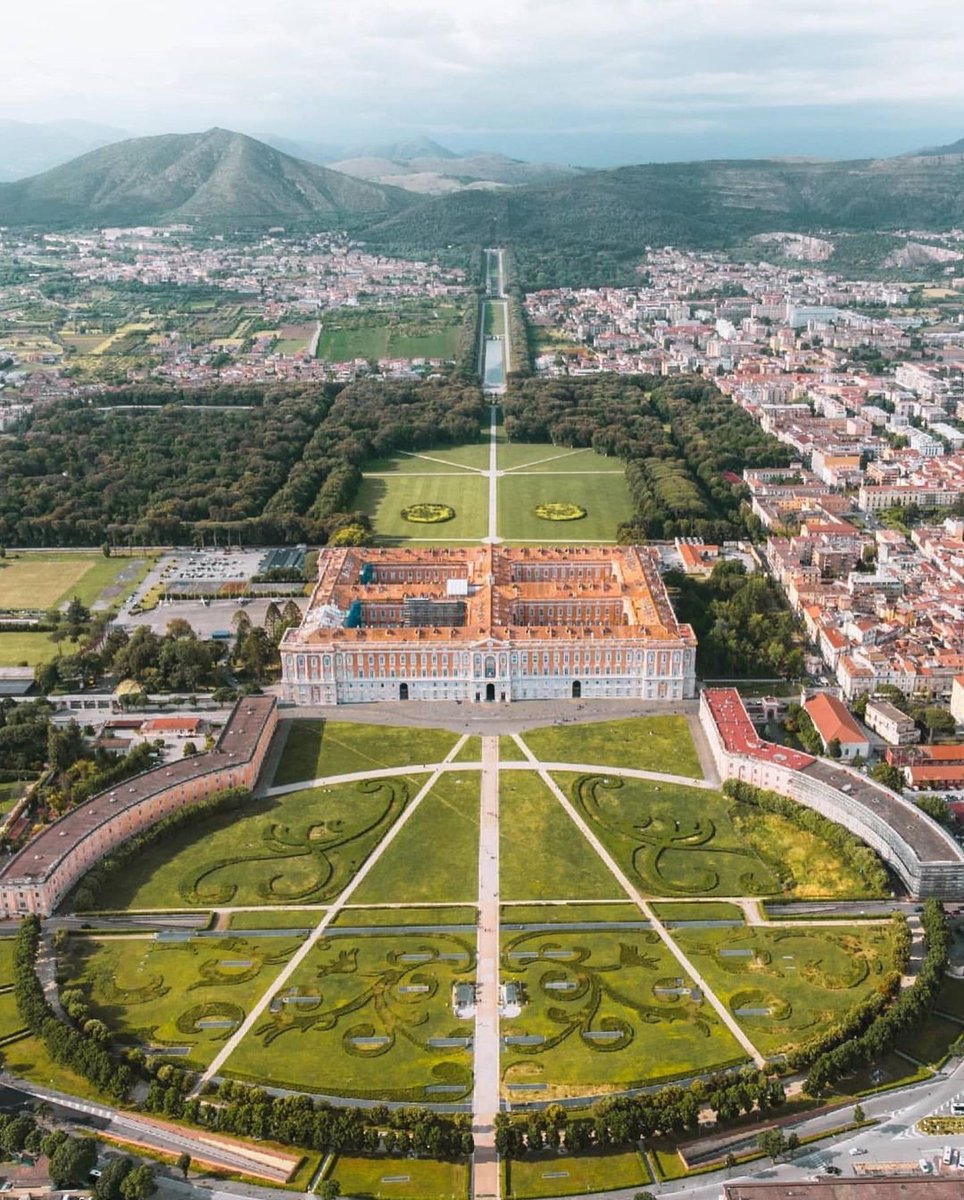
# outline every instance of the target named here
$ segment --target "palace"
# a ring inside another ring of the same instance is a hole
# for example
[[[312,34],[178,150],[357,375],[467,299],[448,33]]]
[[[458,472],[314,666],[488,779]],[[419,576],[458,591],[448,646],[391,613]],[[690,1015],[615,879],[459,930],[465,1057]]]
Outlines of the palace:
[[[281,643],[284,700],[290,703],[327,705],[388,700],[453,700],[473,702],[576,698],[625,698],[671,702],[694,697],[696,640],[691,628],[677,621],[659,573],[657,553],[645,547],[505,547],[490,545],[454,548],[326,548],[319,557],[319,579],[301,627],[287,631]]]

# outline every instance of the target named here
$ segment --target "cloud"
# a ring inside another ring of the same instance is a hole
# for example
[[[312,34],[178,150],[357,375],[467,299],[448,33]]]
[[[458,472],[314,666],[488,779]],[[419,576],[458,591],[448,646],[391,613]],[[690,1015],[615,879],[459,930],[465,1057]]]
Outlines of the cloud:
[[[70,115],[155,129],[227,125],[333,137],[367,126],[431,130],[597,129],[706,128],[746,113],[785,108],[929,102],[947,107],[964,103],[964,7],[956,0],[920,0],[912,6],[893,0],[729,0],[488,0],[482,8],[470,0],[242,0],[91,0],[37,0],[4,13],[4,78],[0,86],[0,116],[39,120]]]

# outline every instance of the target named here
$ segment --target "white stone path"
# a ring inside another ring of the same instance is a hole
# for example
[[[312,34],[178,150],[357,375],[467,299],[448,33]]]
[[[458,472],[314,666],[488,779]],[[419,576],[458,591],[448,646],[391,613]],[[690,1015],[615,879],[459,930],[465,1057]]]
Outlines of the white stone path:
[[[499,748],[497,736],[485,736],[482,740],[481,804],[478,871],[478,931],[476,1019],[474,1045],[473,1135],[476,1147],[473,1162],[472,1193],[476,1200],[497,1198],[500,1194],[500,1169],[494,1141],[494,1119],[500,1108],[499,973],[500,954],[499,813]]]
[[[228,1040],[201,1077],[193,1094],[199,1094],[204,1085],[217,1074],[243,1039],[252,1029],[272,1000],[314,948],[326,930],[411,818],[424,798],[436,784],[442,772],[440,765],[431,775],[353,878],[325,912],[318,924],[252,1008],[243,1022]],[[445,764],[455,757],[468,739],[468,735],[462,735],[444,759]]]

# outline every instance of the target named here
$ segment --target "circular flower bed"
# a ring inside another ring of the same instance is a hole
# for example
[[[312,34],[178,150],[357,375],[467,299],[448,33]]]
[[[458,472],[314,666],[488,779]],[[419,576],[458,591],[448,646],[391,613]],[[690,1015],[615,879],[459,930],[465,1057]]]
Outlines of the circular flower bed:
[[[587,510],[579,505],[563,502],[551,502],[538,505],[535,510],[536,516],[542,519],[553,521],[570,521],[584,518],[587,514]]]
[[[403,519],[411,522],[428,524],[445,522],[454,518],[456,514],[453,507],[443,504],[421,503],[404,508],[401,512]]]

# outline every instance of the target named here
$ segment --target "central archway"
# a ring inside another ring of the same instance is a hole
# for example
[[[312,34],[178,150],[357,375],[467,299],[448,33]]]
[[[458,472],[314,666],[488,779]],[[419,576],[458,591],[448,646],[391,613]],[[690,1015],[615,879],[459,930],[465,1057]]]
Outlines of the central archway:
[[[489,682],[486,686],[485,698],[487,702],[495,702],[495,685]]]

